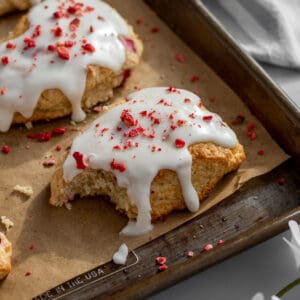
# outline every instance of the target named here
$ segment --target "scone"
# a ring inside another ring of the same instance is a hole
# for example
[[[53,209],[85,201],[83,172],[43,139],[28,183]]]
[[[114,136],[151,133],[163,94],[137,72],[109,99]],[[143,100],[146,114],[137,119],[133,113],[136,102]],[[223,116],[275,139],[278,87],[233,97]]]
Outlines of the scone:
[[[139,63],[143,48],[142,43],[132,29],[120,15],[107,4],[99,0],[87,0],[76,2],[71,0],[59,1],[48,0],[34,6],[30,11],[27,16],[21,19],[15,30],[0,46],[0,131],[7,131],[12,123],[23,123],[29,121],[53,119],[71,114],[74,121],[81,121],[86,117],[83,110],[87,110],[98,103],[106,101],[113,95],[113,88],[122,84],[133,67]]]
[[[142,234],[152,229],[151,222],[175,210],[180,210],[186,208],[193,212],[198,210],[200,201],[204,200],[216,184],[225,174],[238,168],[245,158],[243,147],[239,143],[234,132],[226,125],[218,115],[210,112],[204,108],[198,96],[185,90],[162,87],[158,88],[147,88],[129,95],[125,102],[112,108],[92,123],[90,128],[75,139],[66,160],[60,163],[52,179],[50,203],[56,206],[61,206],[78,195],[82,197],[90,195],[108,195],[118,210],[125,212],[131,221],[121,232],[128,235]]]
[[[11,270],[11,264],[12,248],[11,244],[4,234],[1,231],[0,233],[0,280],[4,279],[10,272]]]
[[[0,0],[0,16],[12,12],[16,10],[20,10],[20,11],[28,9],[34,4],[41,1],[35,0]]]

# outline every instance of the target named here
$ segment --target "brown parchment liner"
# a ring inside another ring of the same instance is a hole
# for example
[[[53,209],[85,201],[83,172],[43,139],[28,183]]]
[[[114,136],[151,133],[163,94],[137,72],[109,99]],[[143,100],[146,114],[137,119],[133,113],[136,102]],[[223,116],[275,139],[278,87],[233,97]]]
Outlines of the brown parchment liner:
[[[30,130],[20,127],[14,127],[8,133],[0,134],[0,146],[7,144],[12,148],[9,155],[0,154],[0,215],[8,216],[15,224],[14,228],[7,234],[13,245],[12,273],[0,285],[0,299],[28,299],[76,275],[108,261],[124,240],[131,249],[141,245],[149,240],[163,234],[215,205],[232,193],[248,180],[271,170],[286,160],[287,156],[273,140],[262,126],[233,91],[195,54],[140,0],[128,0],[124,1],[112,0],[110,2],[133,26],[144,42],[145,50],[142,62],[132,73],[124,88],[117,91],[116,95],[126,95],[134,90],[135,86],[141,87],[160,86],[173,86],[199,92],[207,108],[218,113],[229,123],[242,111],[247,119],[244,125],[232,126],[246,150],[247,159],[236,173],[227,176],[219,184],[197,213],[182,212],[171,214],[166,221],[155,224],[154,230],[150,234],[135,238],[123,238],[117,234],[127,222],[127,218],[117,212],[108,202],[97,199],[87,199],[75,201],[72,210],[52,207],[48,203],[50,191],[49,184],[54,168],[46,168],[41,164],[47,153],[58,159],[63,153],[55,151],[55,145],[60,144],[65,149],[77,132],[70,129],[86,127],[96,115],[92,113],[84,125],[72,126],[68,118],[48,123],[34,124],[34,128]],[[54,127],[67,126],[70,130],[64,136],[56,137],[45,143],[28,140],[25,135],[30,132],[51,131]],[[12,191],[16,184],[33,186],[34,194],[29,200]],[[10,31],[18,16],[0,18],[0,34],[5,35]],[[256,122],[257,139],[251,142],[247,136],[247,126],[248,122]],[[174,58],[177,53],[183,54],[185,60],[182,64]],[[201,79],[193,84],[189,79],[195,74]],[[259,149],[265,149],[265,156],[256,155]],[[150,33],[153,27],[160,28],[158,33]],[[144,20],[142,24],[136,25],[137,18]],[[33,272],[31,276],[24,276],[27,271]],[[29,249],[31,244],[36,245],[34,250]]]

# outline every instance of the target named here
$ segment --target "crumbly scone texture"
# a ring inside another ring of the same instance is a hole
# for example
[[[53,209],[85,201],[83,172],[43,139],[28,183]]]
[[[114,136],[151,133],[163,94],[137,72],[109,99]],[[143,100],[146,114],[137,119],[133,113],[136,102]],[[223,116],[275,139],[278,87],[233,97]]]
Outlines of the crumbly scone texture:
[[[131,219],[136,218],[137,214],[137,207],[132,203],[127,195],[126,189],[118,186],[115,176],[110,172],[102,170],[97,170],[87,169],[75,177],[71,182],[66,183],[63,178],[63,162],[60,162],[55,172],[51,182],[51,193],[50,204],[57,206],[61,206],[68,201],[73,200],[76,195],[83,197],[88,196],[109,195],[111,202],[115,204],[117,210],[124,212]],[[232,149],[226,148],[209,142],[195,144],[189,147],[189,151],[192,156],[192,182],[198,194],[200,201],[203,201],[221,178],[226,174],[238,168],[245,159],[245,153],[242,145],[238,143],[236,147]],[[160,170],[154,179],[151,185],[151,194],[150,199],[152,210],[152,221],[157,220],[175,210],[181,210],[186,208],[177,174],[173,171],[169,170]]]
[[[25,10],[30,8],[31,4],[29,0],[0,0],[0,16],[1,16],[14,11],[17,10]]]
[[[89,65],[87,69],[87,78],[85,91],[81,103],[82,108],[87,111],[97,104],[109,100],[113,95],[113,89],[121,85],[124,79],[124,75],[126,71],[131,69],[139,63],[143,50],[143,46],[142,42],[134,32],[131,26],[129,26],[130,32],[130,38],[134,41],[136,52],[126,51],[126,60],[121,70],[116,73],[109,69],[94,65]],[[47,120],[53,119],[66,116],[72,114],[72,107],[67,97],[58,89],[48,89],[42,93],[38,101],[37,105],[31,118],[24,118],[21,114],[17,113],[14,116],[13,123],[25,123],[30,121]],[[0,41],[1,42],[7,41],[24,33],[27,29],[29,25],[26,16],[23,16],[20,20],[15,29],[5,40]]]
[[[12,246],[10,242],[5,235],[1,232],[0,233],[0,280],[4,279],[10,272],[11,270],[11,262],[12,250]]]

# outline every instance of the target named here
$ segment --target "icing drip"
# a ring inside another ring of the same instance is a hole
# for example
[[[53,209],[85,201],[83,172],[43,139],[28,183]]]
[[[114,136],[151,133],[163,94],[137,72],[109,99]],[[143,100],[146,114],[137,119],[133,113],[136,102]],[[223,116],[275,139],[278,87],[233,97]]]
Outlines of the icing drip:
[[[235,133],[223,123],[221,117],[203,108],[200,98],[194,94],[185,90],[160,87],[162,88],[147,88],[129,95],[127,102],[113,108],[92,123],[90,128],[74,140],[71,151],[64,164],[64,180],[70,181],[85,168],[102,169],[113,172],[117,179],[118,185],[127,189],[127,193],[132,202],[137,206],[138,214],[136,221],[130,221],[122,231],[123,234],[130,235],[144,234],[152,229],[151,221],[150,190],[151,182],[161,169],[168,169],[176,172],[180,182],[185,203],[189,210],[193,212],[197,211],[199,207],[199,199],[191,181],[191,172],[192,158],[188,150],[188,146],[200,142],[213,142],[225,147],[232,148],[236,146],[237,140]],[[74,157],[81,157],[75,161]]]
[[[116,264],[120,265],[124,265],[126,263],[128,255],[128,248],[126,244],[124,242],[120,247],[118,251],[114,253],[113,258],[113,262]]]
[[[48,0],[34,6],[29,12],[28,17],[30,28],[23,34],[17,38],[1,44],[0,51],[0,131],[7,131],[11,124],[15,112],[20,112],[26,119],[31,117],[42,92],[48,89],[57,88],[61,90],[70,101],[73,109],[72,119],[79,122],[85,118],[85,114],[81,108],[81,100],[84,93],[86,82],[86,70],[88,65],[95,64],[117,71],[121,68],[125,61],[125,47],[120,38],[129,35],[128,27],[119,14],[107,4],[99,0],[82,0],[78,3],[73,0]]]

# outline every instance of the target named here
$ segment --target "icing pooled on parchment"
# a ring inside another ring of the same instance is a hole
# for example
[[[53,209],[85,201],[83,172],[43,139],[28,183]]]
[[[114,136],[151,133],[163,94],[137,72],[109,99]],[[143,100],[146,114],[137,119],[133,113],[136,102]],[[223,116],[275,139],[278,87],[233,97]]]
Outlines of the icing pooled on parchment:
[[[119,248],[117,252],[114,253],[113,258],[113,262],[116,264],[120,265],[124,265],[126,263],[128,255],[128,248],[126,244],[124,242]]]
[[[7,131],[11,124],[15,112],[20,112],[26,119],[31,117],[42,92],[48,89],[56,88],[61,90],[71,102],[73,112],[72,119],[76,121],[84,120],[85,114],[81,107],[81,100],[85,90],[87,67],[92,64],[99,65],[117,71],[121,68],[125,61],[125,54],[124,37],[129,35],[128,26],[118,13],[107,4],[99,0],[46,0],[34,6],[28,14],[29,29],[23,34],[15,39],[0,44],[0,131]]]
[[[237,145],[237,139],[235,133],[224,124],[220,116],[203,108],[200,98],[196,95],[185,90],[161,87],[143,89],[128,96],[128,101],[111,109],[93,122],[89,129],[77,137],[74,141],[69,155],[64,164],[64,181],[69,181],[86,168],[109,170],[116,176],[118,185],[127,189],[128,196],[138,209],[137,221],[130,221],[121,233],[128,235],[136,235],[146,233],[152,229],[151,220],[150,190],[151,182],[160,170],[167,169],[175,171],[180,181],[182,192],[187,208],[194,213],[199,207],[199,199],[191,181],[191,172],[192,158],[187,146],[201,142],[213,142],[222,146],[232,148]]]

